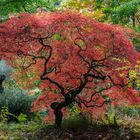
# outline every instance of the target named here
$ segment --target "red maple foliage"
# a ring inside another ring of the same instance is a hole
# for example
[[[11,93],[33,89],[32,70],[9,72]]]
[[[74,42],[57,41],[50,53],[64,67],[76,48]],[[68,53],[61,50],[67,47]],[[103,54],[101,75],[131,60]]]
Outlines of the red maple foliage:
[[[65,11],[63,12],[46,13],[28,14],[23,14],[17,18],[13,18],[3,24],[0,24],[0,53],[3,59],[12,60],[20,58],[23,68],[26,69],[34,65],[37,69],[36,73],[40,78],[43,81],[40,88],[46,88],[45,92],[42,93],[34,103],[34,110],[40,110],[45,109],[49,110],[51,115],[51,109],[53,109],[55,116],[55,121],[56,127],[59,127],[61,123],[63,115],[62,110],[74,102],[83,109],[92,111],[94,107],[101,107],[109,102],[115,105],[124,101],[122,100],[130,101],[130,97],[136,103],[140,103],[140,99],[134,97],[127,85],[129,81],[128,72],[135,64],[138,58],[138,55],[134,48],[131,37],[135,32],[118,26],[101,23],[83,15]]]

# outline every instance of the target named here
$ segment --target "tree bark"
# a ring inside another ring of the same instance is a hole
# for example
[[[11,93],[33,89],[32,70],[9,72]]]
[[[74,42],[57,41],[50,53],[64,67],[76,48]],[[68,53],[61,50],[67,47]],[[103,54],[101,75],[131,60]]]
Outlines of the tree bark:
[[[136,25],[136,22],[135,13],[132,14],[132,19],[133,27],[137,26]]]
[[[0,75],[0,93],[3,93],[4,89],[4,87],[2,86],[4,79],[5,81],[6,76],[4,75]]]
[[[61,127],[63,117],[62,108],[63,108],[70,105],[70,103],[71,105],[74,100],[74,97],[72,96],[66,95],[65,98],[65,100],[61,102],[54,102],[51,104],[51,108],[54,110],[55,120],[55,127],[56,129],[60,129]]]

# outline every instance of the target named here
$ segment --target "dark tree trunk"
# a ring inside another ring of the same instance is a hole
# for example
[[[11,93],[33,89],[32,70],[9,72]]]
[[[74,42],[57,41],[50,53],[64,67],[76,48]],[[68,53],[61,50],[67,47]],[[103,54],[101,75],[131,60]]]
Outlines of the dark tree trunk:
[[[4,87],[2,86],[4,79],[5,81],[6,76],[4,75],[0,75],[0,93],[3,93],[4,89]]]
[[[62,118],[63,120],[63,114],[61,110],[60,109],[56,109],[54,110],[55,118],[55,127],[56,129],[61,128]]]
[[[135,13],[132,14],[132,19],[133,27],[137,26],[136,25],[136,22]]]
[[[61,102],[54,102],[51,104],[51,108],[54,110],[55,120],[55,128],[57,129],[61,128],[62,121],[63,117],[62,108],[70,105],[71,103],[72,105],[72,101],[73,102],[75,97],[73,96],[69,96],[69,95],[68,93],[65,97],[65,100]]]
[[[55,128],[60,128],[62,122],[63,114],[61,110],[63,108],[60,107],[60,103],[58,102],[54,102],[51,104],[51,108],[54,110],[55,120]]]

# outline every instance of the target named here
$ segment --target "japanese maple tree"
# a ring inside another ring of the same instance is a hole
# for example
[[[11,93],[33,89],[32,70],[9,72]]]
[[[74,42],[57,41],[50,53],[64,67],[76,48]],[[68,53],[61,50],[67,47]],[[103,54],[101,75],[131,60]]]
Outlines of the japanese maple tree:
[[[36,68],[36,75],[39,76],[42,81],[40,88],[47,88],[38,98],[34,103],[34,110],[41,110],[45,109],[54,111],[55,117],[55,126],[58,127],[61,125],[63,114],[62,110],[75,102],[83,109],[89,108],[93,110],[94,107],[101,107],[107,103],[119,104],[122,98],[129,102],[131,98],[135,103],[139,103],[139,95],[131,96],[130,90],[127,86],[129,82],[129,78],[128,71],[132,69],[138,59],[138,55],[134,48],[130,38],[133,33],[131,30],[125,29],[118,26],[101,23],[83,15],[65,11],[63,12],[46,13],[28,14],[23,14],[17,18],[13,18],[3,24],[0,24],[0,51],[1,56],[12,64],[14,60],[20,60],[22,67],[26,70],[28,67],[31,71],[33,66]],[[118,99],[118,102],[115,100]]]

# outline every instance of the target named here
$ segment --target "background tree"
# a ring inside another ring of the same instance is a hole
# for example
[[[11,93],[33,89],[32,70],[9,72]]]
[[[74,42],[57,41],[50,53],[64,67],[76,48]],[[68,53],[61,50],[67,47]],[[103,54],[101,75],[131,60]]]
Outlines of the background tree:
[[[104,1],[105,5],[105,9],[104,11],[106,19],[107,19],[111,22],[115,24],[130,25],[132,27],[136,27],[137,25],[140,26],[140,1],[138,0],[107,0],[109,1]]]
[[[102,1],[90,0],[62,0],[60,7],[57,8],[59,9],[63,9],[67,10],[65,9],[80,11],[78,12],[84,13],[84,14],[94,18],[95,19],[102,21],[100,20],[102,20],[104,15],[103,13],[104,7],[102,3]]]
[[[32,13],[36,12],[37,9],[43,9],[41,10],[51,11],[55,9],[59,4],[61,0],[17,0],[19,1],[11,0],[1,0],[0,3],[0,20],[1,22],[6,20],[9,19],[10,16],[17,15],[19,13],[25,12]]]
[[[34,14],[24,14],[17,18],[13,18],[4,24],[0,25],[0,47],[2,59],[13,60],[20,58],[22,61],[22,67],[25,69],[32,67],[33,65],[38,68],[37,74],[43,82],[40,87],[46,88],[45,92],[34,102],[34,110],[41,110],[46,109],[50,112],[52,108],[55,115],[55,127],[60,127],[63,115],[63,109],[73,103],[77,103],[80,108],[87,110],[89,108],[93,109],[97,107],[101,107],[110,101],[114,105],[123,103],[125,102],[138,104],[140,99],[138,94],[133,94],[133,90],[127,87],[129,80],[128,74],[130,69],[132,69],[136,62],[140,57],[134,48],[131,40],[131,36],[136,34],[133,31],[117,26],[110,25],[97,22],[91,18],[71,12],[62,12],[45,13],[45,12]],[[124,65],[126,69],[121,69]]]

